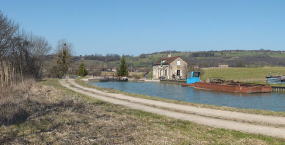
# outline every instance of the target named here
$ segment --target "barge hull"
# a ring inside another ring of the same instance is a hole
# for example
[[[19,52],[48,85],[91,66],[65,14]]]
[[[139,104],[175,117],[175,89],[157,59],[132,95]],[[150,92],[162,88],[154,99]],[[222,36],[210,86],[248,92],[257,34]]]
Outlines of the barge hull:
[[[196,82],[195,84],[195,88],[206,89],[210,90],[214,90],[228,92],[245,93],[266,93],[271,92],[271,86],[265,85],[254,84],[246,83],[227,84],[219,84],[203,82]]]
[[[182,86],[189,86],[194,87],[195,86],[194,83],[190,84],[185,83],[181,83]]]

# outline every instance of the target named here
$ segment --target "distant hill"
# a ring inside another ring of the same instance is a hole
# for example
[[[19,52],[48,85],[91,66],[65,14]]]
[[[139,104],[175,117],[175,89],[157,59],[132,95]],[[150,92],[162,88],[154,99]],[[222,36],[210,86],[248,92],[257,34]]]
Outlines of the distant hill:
[[[285,66],[285,51],[276,51],[266,50],[260,49],[262,50],[233,50],[211,51],[204,51],[196,52],[184,51],[184,52],[172,50],[171,53],[172,56],[180,56],[187,62],[190,67],[189,68],[193,65],[197,65],[201,68],[214,67],[218,67],[218,63],[227,63],[231,67],[253,67],[276,66]],[[121,56],[114,54],[108,54],[105,56],[98,54],[89,54],[91,55],[79,56],[74,56],[73,61],[74,62],[72,66],[74,68],[78,67],[82,60],[85,66],[91,70],[102,71],[110,71],[114,68],[118,68],[119,66]],[[156,52],[147,54],[143,54],[136,56],[125,55],[129,70],[136,71],[142,71],[152,70],[152,64],[158,60],[163,57],[167,57],[170,51],[163,51],[161,52]],[[47,61],[50,60],[51,62],[56,60],[56,55],[50,55],[46,57]]]

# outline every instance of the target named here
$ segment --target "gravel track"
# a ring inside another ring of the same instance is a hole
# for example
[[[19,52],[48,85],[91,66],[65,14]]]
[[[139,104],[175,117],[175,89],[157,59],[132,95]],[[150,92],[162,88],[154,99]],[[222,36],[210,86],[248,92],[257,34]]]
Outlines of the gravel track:
[[[108,102],[125,106],[130,108],[144,111],[172,117],[178,119],[185,120],[217,128],[221,128],[240,131],[249,133],[260,134],[281,138],[285,138],[285,117],[280,117],[261,115],[248,114],[244,113],[211,109],[207,108],[202,108],[191,106],[164,102],[152,100],[133,97],[121,94],[108,93],[91,88],[85,87],[78,84],[72,79],[68,79],[68,83],[64,80],[60,80],[61,85],[76,92]],[[71,84],[76,87],[70,87],[70,83]]]

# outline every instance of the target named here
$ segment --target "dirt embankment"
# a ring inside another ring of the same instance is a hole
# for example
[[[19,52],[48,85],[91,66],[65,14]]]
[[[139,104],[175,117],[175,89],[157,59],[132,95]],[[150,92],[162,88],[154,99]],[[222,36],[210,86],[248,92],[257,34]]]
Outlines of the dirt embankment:
[[[260,135],[246,134],[239,132],[213,128],[211,127],[154,114],[127,108],[120,105],[115,105],[85,96],[66,89],[60,86],[57,80],[49,80],[46,82],[41,82],[44,86],[32,81],[14,86],[5,94],[1,91],[0,106],[0,117],[1,121],[0,128],[0,144],[215,144],[280,144],[285,140]]]

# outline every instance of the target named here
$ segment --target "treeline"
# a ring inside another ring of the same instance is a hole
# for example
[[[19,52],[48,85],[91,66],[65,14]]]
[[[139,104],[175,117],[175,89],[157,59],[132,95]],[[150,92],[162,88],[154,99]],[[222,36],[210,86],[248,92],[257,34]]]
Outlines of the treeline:
[[[120,55],[116,54],[106,54],[106,56],[104,56],[100,54],[92,54],[90,55],[85,55],[84,58],[86,60],[95,60],[107,62],[112,61],[116,61],[121,59]]]
[[[285,51],[279,51],[281,50],[276,51],[268,49],[262,49],[262,48],[258,50],[238,50],[240,49],[234,50],[225,50],[215,51],[211,50],[210,52],[267,52],[280,53],[285,52]]]
[[[189,57],[214,57],[214,53],[210,52],[197,52],[189,54]]]
[[[15,83],[18,81],[22,81],[26,78],[31,78],[40,79],[42,75],[43,64],[44,58],[43,56],[47,54],[51,49],[51,47],[44,37],[34,35],[31,33],[27,33],[23,30],[20,30],[19,25],[12,20],[5,16],[0,10],[0,84],[2,89],[4,85],[9,85]]]
[[[167,54],[171,52],[172,53],[180,53],[181,51],[172,50],[168,50],[166,51],[156,52],[150,53],[150,55],[157,54]]]
[[[285,58],[281,57],[271,57],[268,55],[258,55],[254,56],[248,56],[240,57],[233,59],[227,59],[220,57],[210,57],[200,58],[186,57],[188,58],[183,57],[183,59],[187,62],[189,66],[196,65],[197,65],[204,68],[207,67],[218,67],[219,63],[226,63],[230,66],[228,67],[255,67],[274,66],[285,66]]]

